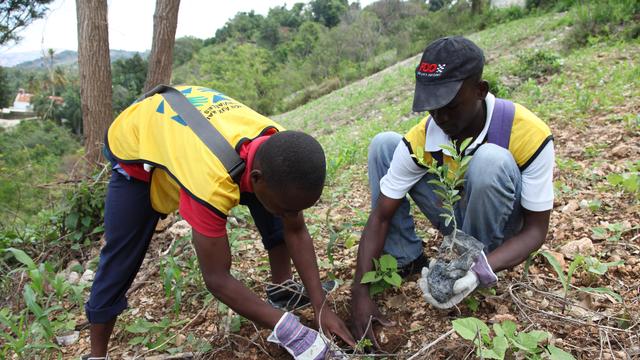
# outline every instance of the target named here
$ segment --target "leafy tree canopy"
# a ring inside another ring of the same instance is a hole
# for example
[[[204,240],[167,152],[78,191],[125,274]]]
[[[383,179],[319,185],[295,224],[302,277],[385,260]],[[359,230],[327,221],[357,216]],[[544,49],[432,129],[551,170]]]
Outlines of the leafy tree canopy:
[[[17,41],[21,39],[17,34],[20,29],[25,27],[35,20],[43,17],[48,9],[48,5],[54,0],[9,0],[0,2],[0,46],[12,41]]]

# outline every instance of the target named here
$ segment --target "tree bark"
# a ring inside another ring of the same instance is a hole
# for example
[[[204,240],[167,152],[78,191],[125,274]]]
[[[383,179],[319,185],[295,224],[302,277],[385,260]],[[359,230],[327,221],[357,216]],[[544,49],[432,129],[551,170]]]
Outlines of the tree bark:
[[[76,0],[78,36],[78,57],[80,81],[80,92],[84,142],[86,157],[90,165],[95,166],[99,164],[105,134],[113,119],[112,100],[112,86],[108,32],[107,0]]]
[[[175,37],[180,0],[157,0],[154,16],[154,31],[152,47],[150,55],[147,77],[143,92],[149,91],[158,84],[170,84],[173,61],[173,52],[175,41]]]
[[[471,1],[472,5],[472,13],[474,14],[478,14],[482,13],[482,0],[473,0]]]

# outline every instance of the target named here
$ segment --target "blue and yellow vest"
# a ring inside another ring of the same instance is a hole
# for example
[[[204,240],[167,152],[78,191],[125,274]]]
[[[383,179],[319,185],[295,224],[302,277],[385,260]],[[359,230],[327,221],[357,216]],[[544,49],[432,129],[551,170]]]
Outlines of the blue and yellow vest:
[[[159,94],[157,94],[133,104],[126,109],[114,120],[107,133],[107,148],[117,161],[123,163],[146,163],[155,166],[151,178],[150,193],[152,205],[156,211],[166,214],[176,210],[179,202],[179,191],[181,187],[197,200],[224,218],[231,209],[239,203],[240,193],[238,186],[229,175],[221,162]],[[252,140],[266,133],[284,130],[281,126],[244,105],[212,89],[194,86],[175,86],[189,100],[238,152],[244,142]]]
[[[553,139],[550,129],[546,124],[526,108],[521,105],[512,103],[505,100],[496,98],[496,104],[493,109],[498,110],[498,104],[503,105],[508,104],[515,107],[512,118],[503,119],[509,121],[510,130],[504,135],[509,137],[506,139],[497,139],[496,143],[508,149],[512,155],[520,170],[523,171],[537,156],[549,141]],[[418,166],[424,167],[423,164],[430,164],[434,158],[445,163],[451,168],[453,167],[452,159],[448,156],[443,156],[441,161],[437,156],[441,155],[425,151],[423,153],[422,164],[417,160],[418,154],[414,151],[419,148],[425,149],[426,141],[426,131],[430,117],[429,115],[416,125],[404,136],[403,141],[408,148],[411,155]],[[496,111],[493,112],[490,126],[493,126],[497,119]]]

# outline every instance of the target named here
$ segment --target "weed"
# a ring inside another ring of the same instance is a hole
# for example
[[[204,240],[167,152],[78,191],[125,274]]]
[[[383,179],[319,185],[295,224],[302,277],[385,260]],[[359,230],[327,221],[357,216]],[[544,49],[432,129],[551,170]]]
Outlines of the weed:
[[[634,163],[629,165],[627,172],[610,174],[606,177],[608,182],[612,187],[621,189],[624,191],[634,195],[638,198],[640,198],[640,160]]]
[[[558,54],[548,50],[543,49],[541,50],[532,50],[524,52],[518,55],[516,63],[512,71],[514,75],[526,80],[531,78],[536,79],[545,76],[556,74],[560,72],[562,64],[562,60]]]
[[[457,319],[452,321],[453,327],[456,333],[462,338],[473,342],[476,348],[476,356],[480,358],[493,359],[504,359],[507,353],[514,354],[517,358],[524,357],[528,359],[539,359],[548,358],[556,360],[562,360],[575,359],[572,355],[550,344],[545,346],[542,343],[552,337],[547,331],[533,330],[527,332],[523,331],[517,331],[517,324],[511,321],[505,321],[499,324],[493,324],[493,336],[489,327],[482,321],[476,318],[470,317],[468,318]]]
[[[568,267],[567,272],[565,272],[556,258],[551,253],[544,251],[534,253],[534,255],[539,254],[545,257],[556,273],[563,287],[564,297],[566,299],[570,290],[572,278],[575,272],[579,269],[583,269],[590,273],[598,275],[603,275],[610,267],[614,267],[623,264],[622,262],[601,263],[599,260],[591,257],[585,257],[581,255],[576,255]],[[601,287],[597,288],[583,287],[579,287],[578,290],[588,293],[592,293],[605,294],[609,295],[619,302],[623,301],[622,297],[611,289]]]
[[[171,327],[178,326],[185,323],[190,320],[187,319],[176,322],[172,322],[168,318],[164,318],[159,322],[151,322],[142,318],[137,318],[133,323],[126,326],[125,330],[135,335],[132,339],[128,341],[128,345],[142,345],[149,349],[162,350],[168,346],[173,335],[169,330]]]
[[[596,227],[592,227],[592,235],[593,239],[605,239],[608,241],[615,242],[619,241],[624,233],[635,230],[639,229],[640,227],[633,227],[627,228],[621,223],[612,223],[604,226]]]
[[[373,261],[375,270],[370,271],[364,274],[361,280],[361,284],[369,284],[369,294],[372,296],[383,291],[390,286],[399,287],[403,281],[397,271],[397,260],[392,256],[388,254],[383,254],[378,261],[378,259],[372,259]]]

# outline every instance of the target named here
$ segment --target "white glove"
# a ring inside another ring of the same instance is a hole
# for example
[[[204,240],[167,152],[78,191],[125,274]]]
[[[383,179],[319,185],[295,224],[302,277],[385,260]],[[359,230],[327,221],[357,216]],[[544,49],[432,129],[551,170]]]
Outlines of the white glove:
[[[453,296],[447,301],[441,303],[434,299],[430,293],[427,279],[429,272],[429,268],[422,268],[422,278],[418,280],[418,285],[423,292],[425,300],[434,307],[441,309],[447,309],[456,305],[472,292],[480,285],[485,287],[494,285],[497,281],[497,277],[491,268],[484,252],[481,252],[474,263],[466,274],[455,282],[453,286]],[[432,260],[429,267],[431,267],[436,260]]]
[[[301,324],[298,317],[287,311],[280,319],[272,332],[266,340],[280,345],[286,349],[296,360],[311,360],[324,359],[328,352],[328,348],[327,341],[316,331]]]
[[[439,309],[447,309],[452,307],[456,305],[464,299],[464,295],[460,294],[454,294],[448,301],[441,303],[432,297],[429,287],[427,277],[428,279],[429,272],[436,260],[432,259],[428,268],[427,267],[423,267],[420,280],[418,278],[418,285],[423,292],[423,296],[428,303],[435,307]]]

